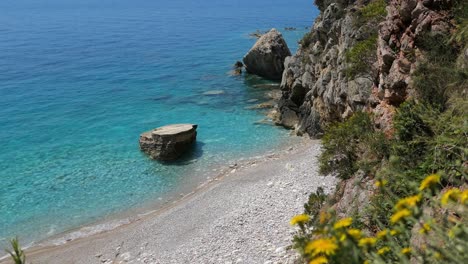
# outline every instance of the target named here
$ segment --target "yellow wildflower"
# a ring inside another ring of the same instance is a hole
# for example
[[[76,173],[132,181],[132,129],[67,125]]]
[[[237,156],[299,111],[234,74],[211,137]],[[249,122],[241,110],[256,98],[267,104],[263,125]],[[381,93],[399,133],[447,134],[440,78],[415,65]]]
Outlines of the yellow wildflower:
[[[345,218],[338,221],[334,224],[334,229],[338,229],[350,226],[352,223],[352,218],[348,217],[349,218]]]
[[[362,263],[365,264],[370,264],[369,260],[366,260]]]
[[[383,255],[387,253],[388,252],[390,252],[390,248],[386,246],[381,248],[380,248],[377,253],[379,255]]]
[[[324,238],[320,239],[317,239],[310,242],[306,245],[305,249],[305,253],[310,254],[310,253],[314,256],[321,254],[329,255],[333,255],[338,248],[338,247],[334,240],[329,238]]]
[[[391,230],[390,233],[391,236],[395,236],[395,235],[399,234],[399,231],[395,230]]]
[[[323,211],[321,211],[319,216],[319,220],[321,224],[323,224],[329,220],[330,220],[331,216],[331,214],[327,212]]]
[[[362,232],[358,229],[350,229],[347,231],[348,235],[349,235],[355,239],[357,240],[357,239],[361,238],[362,234]]]
[[[407,248],[403,248],[401,251],[402,254],[406,255],[411,253],[411,251],[412,251],[410,247],[405,247]]]
[[[425,224],[422,224],[420,229],[419,232],[420,234],[424,234],[428,233],[431,229],[431,226],[427,223],[423,223]]]
[[[399,200],[396,205],[395,208],[398,210],[405,208],[411,208],[416,206],[421,200],[421,195],[419,194],[420,195],[416,195],[404,198]]]
[[[377,236],[378,239],[382,239],[386,237],[388,234],[389,232],[386,228],[385,230],[379,231],[376,236]]]
[[[377,241],[377,239],[373,237],[368,237],[360,239],[358,245],[362,247],[366,246],[370,246],[374,245]]]
[[[419,190],[421,190],[421,191],[431,187],[436,184],[440,182],[440,175],[434,174],[430,174],[432,175],[427,176],[421,183]]]
[[[463,205],[464,204],[468,201],[468,189],[466,190],[465,190],[461,193],[460,197],[460,201]]]
[[[390,222],[393,224],[397,223],[398,222],[404,218],[411,216],[411,211],[407,209],[403,209],[396,212],[396,213],[391,216]]]
[[[375,182],[375,186],[377,187],[381,187],[385,186],[388,182],[387,180],[378,180]]]
[[[309,264],[324,264],[328,263],[328,262],[327,258],[323,256],[320,256],[310,261]]]
[[[434,258],[438,260],[441,260],[442,258],[442,256],[440,252],[435,252],[434,254]]]
[[[441,202],[442,205],[446,205],[449,201],[457,201],[461,194],[460,190],[457,188],[452,188],[447,191],[442,195]]]
[[[447,233],[448,237],[452,239],[455,237],[455,233],[453,229],[454,228],[450,229]]]
[[[290,224],[293,225],[302,224],[308,222],[310,220],[310,216],[306,214],[300,214],[295,216],[291,219]]]
[[[340,239],[341,242],[345,240],[346,240],[346,235],[345,234],[341,234]]]

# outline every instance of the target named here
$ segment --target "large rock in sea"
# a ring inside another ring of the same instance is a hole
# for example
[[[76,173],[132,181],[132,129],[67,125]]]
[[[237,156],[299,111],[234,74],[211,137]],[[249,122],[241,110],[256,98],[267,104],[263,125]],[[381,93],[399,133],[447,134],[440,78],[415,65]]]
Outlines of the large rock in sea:
[[[167,161],[175,160],[184,154],[188,150],[189,150],[196,139],[197,131],[196,133],[197,125],[193,124],[173,124],[171,125],[163,126],[141,134],[139,142],[141,150],[148,154],[153,159]]]
[[[248,53],[244,56],[243,61],[247,72],[261,76],[273,80],[281,80],[282,75],[284,68],[284,62],[286,57],[291,56],[291,53],[281,33],[275,29],[271,29],[270,31],[259,38],[258,40]]]

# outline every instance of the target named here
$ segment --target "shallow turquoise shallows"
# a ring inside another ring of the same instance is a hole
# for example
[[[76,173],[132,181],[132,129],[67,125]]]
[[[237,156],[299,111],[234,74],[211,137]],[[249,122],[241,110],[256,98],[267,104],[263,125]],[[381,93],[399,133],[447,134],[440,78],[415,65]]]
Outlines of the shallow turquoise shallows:
[[[289,133],[281,128],[255,123],[265,117],[262,112],[246,109],[253,104],[267,100],[264,95],[267,90],[254,86],[268,81],[250,77],[229,75],[230,67],[245,54],[255,41],[247,35],[257,29],[264,30],[274,27],[282,31],[294,52],[298,42],[317,13],[310,0],[292,0],[170,1],[123,1],[20,0],[0,2],[0,247],[4,247],[8,238],[18,235],[24,243],[29,243],[142,206],[159,198],[166,199],[184,186],[195,186],[220,165],[261,154],[277,147],[287,139]],[[140,133],[168,123],[195,123],[200,125],[196,150],[177,163],[163,165],[151,160],[139,151],[138,140]],[[284,27],[297,27],[297,31],[285,31]],[[214,90],[223,92],[203,94]]]

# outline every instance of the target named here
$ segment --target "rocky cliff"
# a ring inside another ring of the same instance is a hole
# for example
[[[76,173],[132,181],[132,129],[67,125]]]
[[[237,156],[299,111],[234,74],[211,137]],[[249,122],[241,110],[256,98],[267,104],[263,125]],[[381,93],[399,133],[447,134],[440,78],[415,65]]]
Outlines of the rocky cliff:
[[[374,113],[376,117],[376,126],[390,133],[392,116],[396,107],[415,93],[412,87],[411,74],[425,57],[418,47],[424,42],[425,36],[444,34],[454,29],[448,9],[453,5],[451,0],[315,0],[321,12],[310,32],[304,37],[296,54],[286,59],[281,85],[282,97],[278,105],[280,114],[277,123],[286,127],[295,129],[298,134],[320,135],[325,124],[345,119],[357,111],[365,109]]]

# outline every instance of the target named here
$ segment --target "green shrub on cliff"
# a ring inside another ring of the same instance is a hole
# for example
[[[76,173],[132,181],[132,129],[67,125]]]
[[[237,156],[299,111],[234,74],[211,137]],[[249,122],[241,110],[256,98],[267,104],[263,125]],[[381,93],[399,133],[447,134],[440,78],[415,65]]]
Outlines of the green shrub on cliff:
[[[456,98],[449,101],[447,108],[443,113],[440,109],[412,101],[402,104],[394,117],[395,137],[390,142],[390,154],[388,160],[378,170],[376,174],[379,180],[388,182],[387,189],[395,195],[390,196],[385,193],[376,193],[371,200],[371,204],[367,213],[371,215],[369,225],[374,226],[378,223],[388,224],[386,221],[391,213],[391,207],[398,198],[414,194],[418,187],[419,182],[428,174],[435,173],[441,173],[444,184],[450,186],[460,186],[468,180],[467,172],[464,164],[467,162],[468,146],[468,103],[466,98]]]
[[[369,114],[362,112],[358,112],[345,122],[341,123],[337,123],[329,127],[326,131],[325,135],[322,139],[323,149],[322,154],[319,159],[320,163],[320,172],[324,174],[336,171],[341,179],[346,179],[350,177],[361,167],[377,162],[389,153],[383,133],[376,131],[373,126],[373,122]],[[365,157],[359,160],[359,157]]]
[[[468,40],[468,1],[455,0],[452,7],[453,19],[457,28],[451,35],[438,33],[427,33],[416,40],[415,44],[422,52],[424,59],[419,65],[412,75],[413,85],[417,93],[417,99],[424,103],[444,110],[447,102],[450,96],[464,96],[468,87],[468,68],[458,68],[456,62],[458,57],[462,54],[467,46]]]
[[[453,7],[457,29],[454,35],[430,34],[418,39],[415,44],[423,56],[413,56],[412,59],[418,59],[418,67],[412,74],[411,92],[415,91],[410,99],[398,107],[393,118],[393,131],[387,138],[373,128],[372,116],[359,112],[341,124],[335,124],[326,130],[323,140],[323,151],[320,159],[321,173],[337,171],[341,179],[349,179],[358,170],[365,171],[368,178],[363,182],[375,181],[375,188],[362,189],[370,196],[370,203],[362,210],[356,211],[352,217],[338,218],[334,205],[341,192],[325,199],[317,194],[311,196],[305,207],[307,213],[294,221],[300,227],[294,239],[294,246],[309,263],[468,263],[468,102],[468,71],[455,63],[467,44],[463,27],[468,15],[468,1],[456,0]],[[372,50],[370,42],[361,41],[346,53],[346,59],[350,66],[350,73],[364,74],[369,69],[357,67],[363,54]],[[363,7],[359,12],[363,14],[367,10],[378,9],[376,5]],[[361,200],[361,194],[352,194],[357,199]],[[368,11],[370,17],[380,13]]]
[[[305,48],[309,47],[312,42],[312,34],[313,33],[309,32],[308,33],[307,32],[299,42],[303,48]]]
[[[370,27],[376,31],[378,23],[384,19],[387,13],[386,10],[386,4],[385,0],[374,0],[365,5],[356,12],[354,21],[356,27],[366,26]]]
[[[351,217],[339,219],[330,205],[330,200],[324,198],[322,193],[313,194],[305,205],[306,213],[292,223],[301,225],[294,239],[294,247],[311,263],[411,263],[466,263],[468,259],[468,228],[467,224],[468,212],[467,165],[468,145],[468,102],[465,97],[450,97],[444,110],[413,101],[406,102],[400,106],[394,118],[395,133],[392,139],[379,138],[380,133],[374,131],[371,117],[364,113],[357,113],[342,124],[336,124],[326,131],[321,163],[337,154],[343,156],[343,151],[350,151],[346,155],[353,158],[351,163],[322,164],[332,169],[344,170],[339,166],[350,166],[345,171],[362,169],[362,162],[369,159],[369,152],[380,161],[374,164],[375,172],[368,173],[369,177],[375,177],[375,188],[371,201],[366,210]],[[378,139],[383,146],[374,143]]]
[[[386,12],[386,4],[384,0],[374,0],[365,5],[356,12],[354,14],[354,26],[365,39],[359,41],[350,49],[346,52],[345,56],[347,64],[347,68],[345,69],[345,73],[348,78],[365,77],[374,81],[377,76],[377,69],[373,66],[377,60],[377,38],[378,24],[385,18]]]
[[[460,69],[456,67],[456,61],[457,57],[460,52],[460,48],[450,40],[452,36],[440,34],[427,34],[415,43],[423,53],[425,59],[414,72],[412,76],[413,84],[417,93],[417,99],[427,104],[443,109],[448,99],[451,94],[460,94],[468,88],[468,69]]]
[[[386,8],[387,4],[386,4],[385,0],[374,0],[376,1],[372,1],[359,10],[359,14],[364,20],[368,21],[376,19],[380,20],[384,18],[386,15]]]
[[[375,35],[362,41],[357,42],[351,49],[346,52],[345,56],[348,66],[345,71],[345,73],[348,77],[352,79],[358,77],[358,76],[367,77],[372,80],[376,77],[375,70],[373,66],[377,59],[376,48],[377,50],[377,35]]]
[[[468,2],[465,0],[455,0],[455,1],[453,9],[454,17],[457,28],[456,32],[454,32],[453,39],[455,41],[465,46],[468,45]]]

